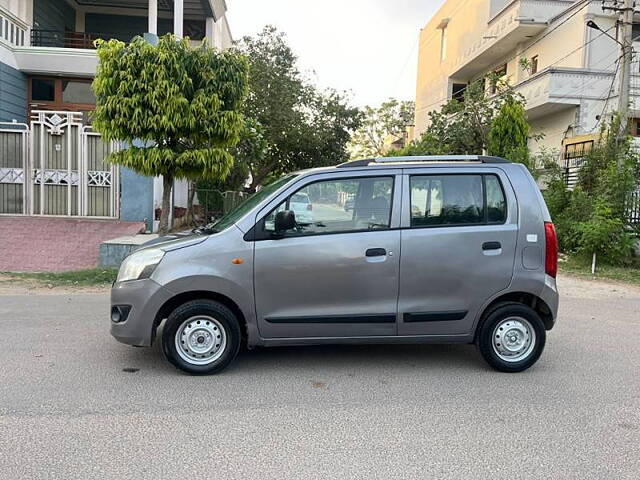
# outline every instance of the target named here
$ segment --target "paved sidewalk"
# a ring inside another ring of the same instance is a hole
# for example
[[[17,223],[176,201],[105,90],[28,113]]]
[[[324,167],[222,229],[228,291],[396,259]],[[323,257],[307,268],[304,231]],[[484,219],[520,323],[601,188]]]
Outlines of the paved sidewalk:
[[[144,222],[124,222],[112,220],[79,219],[44,217],[0,217],[0,271],[19,271],[28,272],[43,271],[56,272],[97,267],[99,260],[99,245],[104,241],[127,235],[134,235],[145,229]]]

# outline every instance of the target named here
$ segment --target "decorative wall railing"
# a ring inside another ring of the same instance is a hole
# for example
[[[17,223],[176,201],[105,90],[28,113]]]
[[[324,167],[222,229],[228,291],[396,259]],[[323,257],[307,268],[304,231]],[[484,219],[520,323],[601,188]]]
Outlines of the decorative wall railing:
[[[119,169],[103,160],[117,148],[117,144],[103,142],[99,134],[82,124],[82,114],[78,112],[33,111],[30,125],[5,123],[0,125],[0,214],[79,216],[115,218],[119,216]]]
[[[15,46],[25,46],[25,43],[28,39],[27,32],[27,28],[18,24],[0,10],[0,39]]]

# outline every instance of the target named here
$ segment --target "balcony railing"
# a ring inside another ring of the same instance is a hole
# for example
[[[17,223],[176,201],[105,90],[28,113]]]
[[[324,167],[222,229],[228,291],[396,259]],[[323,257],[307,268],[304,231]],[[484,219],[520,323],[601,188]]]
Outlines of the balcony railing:
[[[123,36],[111,33],[78,32],[55,30],[32,29],[31,34],[31,46],[44,47],[72,48],[81,49],[95,49],[94,42],[98,39],[104,39],[119,38]],[[125,41],[130,40],[135,34],[131,34]]]

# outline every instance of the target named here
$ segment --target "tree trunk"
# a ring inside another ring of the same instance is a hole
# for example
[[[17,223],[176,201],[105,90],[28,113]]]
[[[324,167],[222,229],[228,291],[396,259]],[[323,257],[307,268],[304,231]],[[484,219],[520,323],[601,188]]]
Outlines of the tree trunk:
[[[163,176],[163,190],[162,201],[161,214],[159,226],[159,231],[160,235],[164,235],[168,233],[169,229],[169,216],[171,208],[171,197],[173,182],[173,178],[168,176]]]
[[[193,225],[195,220],[194,215],[194,206],[193,206],[196,190],[196,181],[189,181],[188,200],[188,204],[187,208],[186,217],[187,225]]]

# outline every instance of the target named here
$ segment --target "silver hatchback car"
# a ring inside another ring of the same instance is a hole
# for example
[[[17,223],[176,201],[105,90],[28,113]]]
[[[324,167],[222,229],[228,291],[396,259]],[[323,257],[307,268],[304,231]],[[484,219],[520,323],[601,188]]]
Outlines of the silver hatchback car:
[[[247,347],[294,345],[374,343],[475,343],[485,360],[498,371],[522,372],[536,362],[545,347],[546,332],[554,326],[558,309],[556,233],[541,193],[526,167],[499,158],[480,156],[375,158],[291,174],[265,187],[231,213],[189,237],[144,247],[125,258],[111,293],[111,334],[122,343],[150,347],[163,321],[161,342],[167,359],[178,368],[193,374],[214,374],[230,364],[243,344]],[[292,199],[307,197],[314,210],[301,218],[291,205]]]

